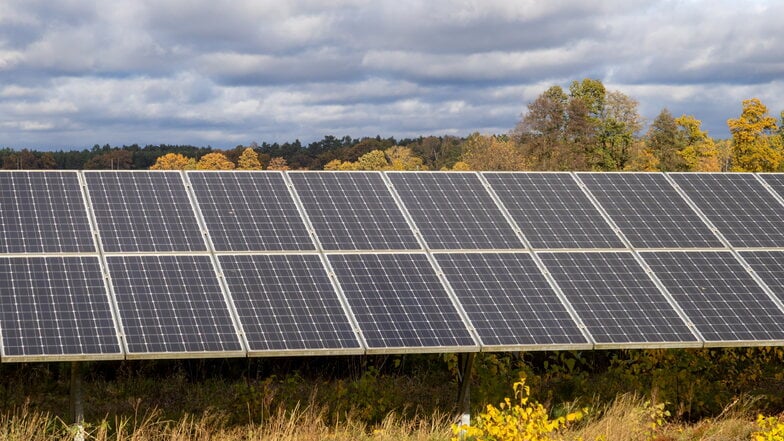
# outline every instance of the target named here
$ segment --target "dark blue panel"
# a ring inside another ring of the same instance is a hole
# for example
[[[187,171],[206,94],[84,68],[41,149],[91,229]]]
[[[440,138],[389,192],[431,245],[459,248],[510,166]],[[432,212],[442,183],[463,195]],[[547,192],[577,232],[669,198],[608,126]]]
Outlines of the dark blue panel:
[[[16,258],[0,258],[0,323],[5,356],[44,356],[121,354],[118,338],[102,273],[97,257],[22,257]]]
[[[435,254],[438,262],[484,345],[508,346],[521,345],[563,345],[588,343],[552,288],[538,268],[530,255],[517,253],[490,253],[453,254]]]
[[[408,224],[378,172],[293,172],[288,173],[323,248],[327,250],[397,250],[421,248]]]
[[[724,247],[721,242],[668,181],[663,174],[655,173],[579,173],[579,177],[635,248],[693,248]]]
[[[221,255],[219,260],[251,351],[278,350],[318,350],[356,348],[360,346],[347,316],[341,305],[318,255]]]
[[[525,248],[475,173],[429,173],[425,172],[405,173],[389,172],[389,177],[418,228],[431,249],[504,249]]]
[[[357,321],[370,348],[427,348],[475,346],[473,340],[426,256],[421,254],[404,255],[400,254],[332,255],[328,257]]]
[[[217,251],[267,251],[290,250],[314,250],[315,247],[280,172],[232,172],[189,172],[188,175],[212,241]]]
[[[149,252],[206,250],[206,246],[179,172],[84,172],[104,251],[109,252]]]
[[[685,173],[671,175],[689,197],[734,247],[784,247],[784,207],[775,198],[752,174],[730,173]]]
[[[108,256],[107,262],[123,328],[130,353],[167,353],[240,351],[242,348],[209,256],[165,255],[161,256],[144,255],[140,256]]]
[[[784,315],[751,276],[730,252],[657,252],[641,254],[683,310],[708,342],[719,342],[784,340]]]
[[[626,247],[569,173],[484,173],[485,177],[533,248],[624,248]]]
[[[23,253],[92,252],[96,251],[78,178],[77,172],[35,172],[15,171],[13,172],[0,172],[0,253]]]
[[[545,253],[539,254],[547,268],[582,320],[597,343],[634,344],[664,342],[695,342],[696,338],[632,254],[627,252],[603,253]]]

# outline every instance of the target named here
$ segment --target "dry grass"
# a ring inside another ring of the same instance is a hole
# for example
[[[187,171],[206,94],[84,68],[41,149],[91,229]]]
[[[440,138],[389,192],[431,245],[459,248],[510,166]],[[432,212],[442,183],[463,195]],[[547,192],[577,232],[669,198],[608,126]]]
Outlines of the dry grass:
[[[141,411],[130,417],[120,417],[85,427],[85,439],[99,441],[335,441],[446,441],[451,439],[451,417],[445,414],[405,419],[392,412],[378,425],[370,426],[349,416],[335,424],[326,424],[327,409],[312,404],[291,410],[277,409],[261,424],[230,426],[225,415],[213,412],[207,412],[198,416],[186,415],[176,421],[163,419],[161,411]],[[702,441],[749,440],[752,431],[756,429],[749,401],[739,401],[730,406],[718,417],[693,424],[674,423],[670,422],[660,425],[651,425],[653,407],[637,396],[624,394],[605,408],[595,411],[580,426],[562,434],[564,439],[616,441],[648,440],[659,441]],[[0,415],[0,441],[11,440],[16,441],[73,440],[75,431],[62,421],[47,414],[33,411],[25,406],[9,414]]]

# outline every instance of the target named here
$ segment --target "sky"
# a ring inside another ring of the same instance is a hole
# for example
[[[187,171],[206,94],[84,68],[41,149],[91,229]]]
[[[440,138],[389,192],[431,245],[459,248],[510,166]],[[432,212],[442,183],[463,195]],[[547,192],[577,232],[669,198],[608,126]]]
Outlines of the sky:
[[[490,0],[297,0],[1,0],[0,5],[0,147],[46,149],[84,148],[97,144],[185,144],[226,148],[258,142],[314,141],[329,135],[404,137],[507,133],[513,128],[531,101],[553,84],[567,87],[571,81],[592,77],[638,101],[640,114],[650,123],[665,106],[673,115],[694,114],[713,137],[728,138],[726,119],[739,117],[744,99],[759,97],[775,117],[784,109],[784,1]]]

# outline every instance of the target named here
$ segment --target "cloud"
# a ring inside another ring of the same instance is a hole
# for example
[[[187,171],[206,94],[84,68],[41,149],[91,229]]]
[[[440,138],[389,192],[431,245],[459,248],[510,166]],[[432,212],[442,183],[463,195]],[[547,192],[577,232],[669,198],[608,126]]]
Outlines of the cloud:
[[[0,145],[16,147],[82,147],[94,144],[177,143],[231,147],[239,143],[321,139],[325,135],[413,137],[434,134],[503,133],[513,128],[526,104],[551,85],[591,76],[639,100],[641,113],[651,121],[662,108],[695,115],[715,137],[727,136],[726,119],[738,116],[742,99],[759,96],[775,116],[784,106],[784,31],[779,23],[784,4],[772,1],[648,1],[420,0],[271,1],[267,0],[119,0],[114,2],[9,0],[0,5]]]

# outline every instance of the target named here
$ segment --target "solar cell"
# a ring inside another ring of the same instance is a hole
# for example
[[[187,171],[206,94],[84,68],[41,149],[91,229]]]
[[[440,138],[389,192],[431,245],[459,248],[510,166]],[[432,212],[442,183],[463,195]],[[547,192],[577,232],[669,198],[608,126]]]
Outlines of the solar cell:
[[[663,174],[655,173],[579,173],[578,176],[634,247],[643,248],[696,248],[723,247],[722,243],[671,185]]]
[[[504,347],[509,350],[523,346],[542,347],[567,346],[587,346],[588,342],[530,255],[522,253],[490,253],[448,254],[435,254],[437,261],[467,314],[471,323],[476,330],[484,347],[491,346]]]
[[[752,174],[730,173],[680,173],[670,175],[730,243],[733,247],[784,247],[784,208]]]
[[[378,172],[290,172],[289,175],[320,242],[324,250],[396,250],[421,248],[408,224]]]
[[[314,250],[315,247],[280,172],[191,172],[187,173],[216,251],[267,251],[290,250]]]
[[[464,350],[477,347],[474,341],[427,258],[424,254],[342,254],[327,256],[371,352],[393,352],[426,351],[430,352]]]
[[[175,357],[188,353],[198,356],[213,353],[223,357],[235,352],[244,355],[242,348],[209,255],[136,255],[132,256],[107,256],[107,262],[129,354],[138,356]]]
[[[179,172],[174,171],[158,172],[119,172],[103,171],[84,173],[103,248],[107,252],[140,252],[193,251],[206,250],[206,246]]]
[[[641,255],[708,343],[717,343],[759,341],[781,341],[784,337],[784,315],[730,252],[681,252],[646,252]]]
[[[318,255],[220,255],[219,260],[251,351],[295,351],[344,350],[349,349],[362,350],[348,318],[342,307],[332,284]]]
[[[569,173],[491,173],[487,172],[483,174],[533,248],[624,248],[626,247]]]
[[[79,359],[88,355],[92,358],[122,358],[122,353],[98,257],[94,256],[79,257],[22,257],[0,258],[0,326],[2,333],[3,356],[29,360],[64,359]]]
[[[78,178],[77,172],[51,172],[5,171],[0,173],[0,253],[27,253],[92,252],[96,251]]]
[[[744,251],[739,253],[747,263],[754,271],[765,283],[777,297],[780,301],[784,302],[784,250],[771,250],[767,251]]]
[[[572,252],[568,253],[542,253],[538,254],[598,345],[638,347],[653,343],[660,347],[667,343],[677,346],[686,346],[697,342],[696,338],[642,267],[630,252],[601,252],[581,253]]]
[[[420,232],[431,249],[502,249],[525,248],[522,243],[475,173],[405,173],[387,172],[388,176]]]

